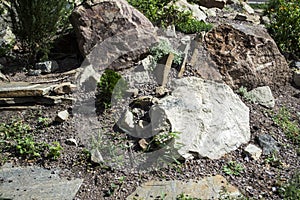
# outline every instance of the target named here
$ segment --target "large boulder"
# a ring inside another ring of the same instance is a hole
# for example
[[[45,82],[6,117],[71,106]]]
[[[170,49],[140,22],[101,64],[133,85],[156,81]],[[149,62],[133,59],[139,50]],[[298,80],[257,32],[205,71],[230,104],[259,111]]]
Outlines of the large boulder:
[[[225,82],[232,87],[235,88],[242,86],[252,89],[263,85],[274,86],[274,84],[281,84],[287,81],[289,71],[287,62],[280,52],[274,41],[263,26],[258,26],[243,24],[233,24],[230,25],[226,24],[222,24],[216,27],[206,34],[205,39],[207,49],[212,57],[219,66],[219,70],[222,75]]]
[[[184,11],[188,11],[192,12],[193,17],[198,20],[201,21],[205,21],[207,17],[205,13],[200,9],[199,5],[195,4],[191,4],[186,1],[188,0],[179,0],[175,2],[175,7],[176,5],[179,9],[180,10]]]
[[[147,46],[148,42],[141,43],[138,49],[136,44],[127,44],[141,38],[144,41],[155,41],[156,39],[154,35],[155,30],[151,22],[142,14],[131,6],[124,0],[96,0],[94,1],[86,1],[74,10],[71,16],[71,21],[76,33],[80,51],[85,56],[89,54],[96,45],[104,41],[117,35],[130,35],[126,38],[131,38],[130,42],[124,41],[120,44],[116,41],[111,41],[110,45],[113,49],[108,53],[112,53],[117,50],[129,47],[126,51],[131,53],[130,58],[133,59],[144,53],[149,46]],[[103,57],[107,57],[107,53],[106,55],[100,55]]]
[[[249,109],[231,89],[227,85],[210,81],[204,81],[203,79],[192,77],[180,79],[174,81],[173,86],[174,90],[171,95],[161,99],[159,103],[152,108],[152,112],[151,116],[158,116],[153,113],[165,113],[161,118],[166,118],[170,124],[172,132],[180,132],[179,137],[174,141],[182,146],[177,153],[186,158],[196,155],[198,157],[207,157],[211,159],[217,159],[221,157],[225,154],[238,148],[241,144],[246,143],[250,140],[249,113]],[[159,117],[151,119],[153,124],[163,124],[163,121]]]

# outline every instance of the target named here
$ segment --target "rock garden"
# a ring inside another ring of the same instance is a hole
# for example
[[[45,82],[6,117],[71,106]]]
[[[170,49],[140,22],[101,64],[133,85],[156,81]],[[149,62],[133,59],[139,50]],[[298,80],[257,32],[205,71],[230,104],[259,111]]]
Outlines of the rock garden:
[[[75,1],[50,0],[46,2],[39,0],[28,1],[24,0],[11,1],[5,0],[0,4],[1,21],[0,58],[0,199],[72,199],[76,200],[97,199],[159,200],[234,199],[300,199],[300,74],[300,5],[298,1],[271,0],[267,3],[254,4],[239,0],[99,0]]]

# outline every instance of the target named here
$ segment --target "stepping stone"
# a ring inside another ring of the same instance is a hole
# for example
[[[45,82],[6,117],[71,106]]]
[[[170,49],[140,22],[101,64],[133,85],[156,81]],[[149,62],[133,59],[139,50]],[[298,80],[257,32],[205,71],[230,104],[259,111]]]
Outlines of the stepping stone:
[[[190,180],[187,182],[177,180],[167,181],[151,181],[144,184],[140,187],[138,187],[136,191],[126,198],[128,200],[141,199],[145,199],[149,200],[162,198],[166,200],[175,200],[178,195],[182,194],[187,195],[192,198],[207,199],[236,199],[237,197],[241,197],[241,194],[237,188],[229,184],[225,178],[219,174],[215,176],[207,177],[199,181],[194,180]]]
[[[4,98],[5,96],[6,98],[13,97],[19,97],[38,96],[43,96],[49,93],[56,85],[44,84],[34,84],[23,82],[11,82],[9,83],[0,83],[0,97]]]
[[[37,167],[14,167],[10,164],[5,164],[0,171],[0,195],[1,199],[8,199],[21,200],[30,199],[53,200],[72,200],[75,196],[81,185],[84,179],[78,179],[70,180],[64,179],[59,177],[59,170],[55,169],[49,170]]]

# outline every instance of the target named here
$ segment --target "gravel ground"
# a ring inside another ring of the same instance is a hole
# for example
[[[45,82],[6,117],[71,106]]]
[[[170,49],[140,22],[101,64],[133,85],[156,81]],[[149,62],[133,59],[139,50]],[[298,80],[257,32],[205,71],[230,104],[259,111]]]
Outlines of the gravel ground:
[[[55,122],[46,127],[38,125],[37,120],[38,116],[42,116],[54,120],[57,112],[62,110],[67,109],[72,113],[72,105],[63,105],[52,107],[39,106],[38,109],[17,111],[1,111],[1,115],[0,122],[7,123],[13,119],[21,119],[34,130],[32,133],[36,141],[43,141],[50,143],[54,141],[59,141],[63,148],[61,157],[56,161],[52,161],[43,159],[29,160],[14,156],[13,152],[9,151],[1,153],[1,166],[5,161],[14,163],[15,166],[37,165],[47,168],[54,168],[58,167],[62,169],[61,176],[72,178],[83,178],[84,181],[75,198],[77,200],[82,199],[123,199],[134,191],[136,187],[149,180],[165,180],[176,179],[181,180],[196,179],[200,179],[206,176],[221,174],[232,184],[238,187],[245,196],[257,199],[261,198],[268,199],[280,199],[278,192],[281,185],[291,178],[292,174],[299,168],[299,153],[297,156],[297,148],[285,135],[282,129],[275,125],[271,117],[272,112],[277,113],[279,108],[285,106],[291,111],[292,119],[299,122],[300,100],[299,101],[300,91],[292,86],[291,83],[272,90],[276,100],[276,106],[272,111],[251,103],[244,101],[250,107],[250,123],[252,136],[250,143],[257,144],[256,137],[261,134],[270,134],[281,144],[281,148],[280,152],[277,156],[278,163],[267,162],[269,156],[263,156],[257,161],[248,158],[243,151],[246,145],[242,146],[237,150],[227,154],[220,159],[216,160],[210,160],[204,158],[186,161],[179,164],[174,163],[162,168],[143,171],[116,169],[102,165],[98,165],[91,162],[84,149],[88,148],[87,143],[82,136],[78,136],[76,129],[76,124],[78,124],[78,118],[72,114],[69,120],[60,124]],[[131,143],[133,139],[128,137],[115,127],[115,123],[114,110],[113,109],[98,116],[99,128],[114,145]],[[241,164],[244,169],[239,175],[228,175],[224,173],[223,168],[229,161],[235,161]],[[68,138],[74,138],[78,141],[78,146],[67,145],[65,142]],[[143,95],[153,92],[153,87],[148,87],[148,91],[143,93]],[[186,75],[193,73],[186,73]]]

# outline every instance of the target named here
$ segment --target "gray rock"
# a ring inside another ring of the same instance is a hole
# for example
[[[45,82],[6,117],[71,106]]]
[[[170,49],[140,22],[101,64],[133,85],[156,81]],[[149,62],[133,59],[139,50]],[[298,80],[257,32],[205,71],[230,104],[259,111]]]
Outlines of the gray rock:
[[[9,81],[6,77],[5,75],[0,72],[0,81],[8,82]]]
[[[6,164],[1,168],[0,173],[1,180],[0,189],[1,199],[13,199],[17,200],[32,199],[55,200],[59,200],[62,199],[66,200],[70,200],[74,199],[76,194],[80,187],[84,179],[77,179],[69,180],[62,178],[60,178],[58,169],[48,170],[36,167],[12,167],[10,164]]]
[[[207,157],[213,159],[217,159],[225,154],[238,148],[241,144],[246,143],[250,140],[249,113],[249,109],[227,85],[209,81],[205,81],[199,78],[191,77],[175,80],[172,86],[174,90],[171,96],[167,96],[161,99],[158,104],[152,107],[151,112],[151,117],[152,129],[155,134],[166,131],[165,126],[170,122],[171,132],[179,132],[179,138],[175,139],[175,142],[183,145],[178,152],[182,157],[187,158],[191,157],[195,154],[200,157]]]
[[[137,97],[139,92],[140,91],[136,88],[132,88],[134,89],[127,89],[126,92],[127,94],[128,92],[129,96]]]
[[[296,69],[300,70],[300,61],[295,61],[292,63],[292,67],[296,68]]]
[[[293,80],[294,84],[298,87],[300,87],[300,70],[297,70],[293,72]]]
[[[137,188],[135,192],[134,192],[126,198],[127,200],[142,199],[153,199],[159,197],[163,199],[163,195],[166,195],[166,199],[177,199],[176,197],[182,193],[189,196],[190,198],[205,199],[235,199],[242,196],[242,195],[237,188],[228,183],[226,179],[220,175],[215,176],[207,177],[200,180],[178,181],[180,180],[164,181],[150,181]]]
[[[174,54],[172,53],[165,57],[167,58],[165,64],[162,64],[158,63],[155,68],[153,72],[157,83],[161,86],[166,86],[167,82],[168,84],[168,79],[171,68],[174,58]]]
[[[287,63],[274,41],[263,26],[257,26],[244,23],[232,23],[230,24],[221,24],[213,29],[205,35],[205,40],[207,47],[207,49],[211,56],[217,64],[220,72],[222,73],[223,79],[228,85],[235,89],[237,89],[242,86],[252,89],[262,85],[274,86],[283,82],[288,81],[289,68]]]
[[[275,100],[272,94],[272,92],[269,86],[262,86],[264,87],[259,87],[252,90],[248,92],[248,94],[251,98],[251,101],[255,103],[257,103],[268,108],[273,108],[275,105]]]
[[[55,61],[46,61],[44,62],[36,63],[35,68],[37,70],[41,70],[41,73],[50,73],[54,72],[59,69],[59,66],[57,62]]]
[[[66,83],[62,83],[54,87],[53,92],[58,95],[68,94],[73,93],[76,89],[76,85],[75,85],[70,82],[64,82]]]
[[[271,155],[271,154],[279,152],[280,148],[278,142],[271,136],[266,134],[262,134],[257,137],[258,142],[260,146],[263,150],[263,154],[266,155]]]
[[[247,12],[249,14],[255,14],[255,12],[253,8],[248,4],[245,2],[241,2],[242,6],[243,6],[243,10]]]
[[[63,122],[67,120],[68,120],[69,116],[69,114],[67,110],[62,111],[58,112],[57,117],[56,115],[55,121],[63,123],[61,122]]]
[[[205,21],[207,17],[205,13],[199,8],[199,5],[195,4],[191,4],[189,3],[185,0],[179,0],[175,2],[175,6],[177,6],[179,10],[184,11],[188,11],[192,12],[192,16],[196,19],[200,21]]]
[[[77,80],[77,84],[78,88],[83,89],[86,91],[95,91],[98,82],[99,82],[101,75],[101,73],[97,73],[93,66],[89,64],[90,65],[80,68],[82,69],[78,71],[75,76]]]
[[[173,25],[171,25],[167,27],[165,31],[166,36],[168,37],[177,38],[176,29],[175,31],[175,26]]]
[[[91,161],[95,163],[102,164],[100,163],[104,163],[104,160],[99,150],[97,149],[99,148],[95,148],[90,151],[91,155]]]
[[[75,101],[74,99],[62,96],[27,96],[23,97],[15,97],[1,98],[0,96],[0,105],[9,106],[18,105],[35,104],[50,105],[54,105],[59,104],[63,102],[69,103],[73,103]]]
[[[71,138],[68,139],[64,142],[68,145],[72,145],[77,147],[78,145],[77,141],[75,140],[77,139]]]
[[[256,15],[251,15],[243,13],[236,13],[234,18],[233,18],[234,20],[245,21],[250,22],[257,25],[260,24],[260,16]]]
[[[201,10],[205,13],[207,17],[216,17],[217,16],[217,12],[222,11],[218,8],[206,8],[202,6],[200,6]]]
[[[29,69],[28,73],[26,73],[30,76],[37,76],[41,75],[42,71],[40,69],[38,70]]]
[[[49,94],[53,89],[56,85],[46,84],[31,84],[27,82],[11,82],[7,83],[3,82],[4,83],[0,83],[0,97],[6,98],[15,97],[26,97],[43,96]]]
[[[149,55],[139,63],[139,65],[135,67],[135,68],[124,75],[123,76],[124,80],[127,82],[130,87],[136,87],[137,85],[144,84],[155,84],[154,78],[153,75],[153,65],[152,60],[153,62],[153,57],[150,55]]]
[[[246,154],[250,155],[252,159],[253,158],[254,160],[258,160],[260,157],[262,153],[262,150],[258,147],[252,144],[250,144],[244,149],[246,153]]]
[[[121,129],[127,133],[132,134],[136,135],[135,134],[135,126],[134,117],[132,112],[128,110],[126,110],[126,111],[118,123],[118,125]]]
[[[269,17],[267,16],[262,16],[262,23],[266,25],[269,25],[271,22]]]
[[[81,5],[75,8],[71,16],[71,21],[76,33],[79,46],[79,48],[83,56],[86,56],[99,44],[110,38],[114,38],[108,45],[104,53],[97,52],[96,58],[92,55],[93,59],[102,59],[111,60],[111,57],[120,52],[125,52],[129,56],[126,58],[134,59],[143,53],[145,53],[149,47],[149,41],[152,45],[153,39],[156,43],[155,34],[155,29],[152,24],[147,18],[134,8],[128,4],[128,2],[124,0],[96,0],[94,1],[86,1]],[[108,67],[108,65],[102,65],[103,61],[97,63],[102,67]],[[120,41],[116,40],[116,36],[120,36]],[[119,57],[118,55],[113,61],[117,60]],[[125,35],[128,39],[121,38]],[[103,58],[99,58],[100,54]],[[90,63],[96,63],[95,61]],[[115,67],[121,67],[120,65]]]

